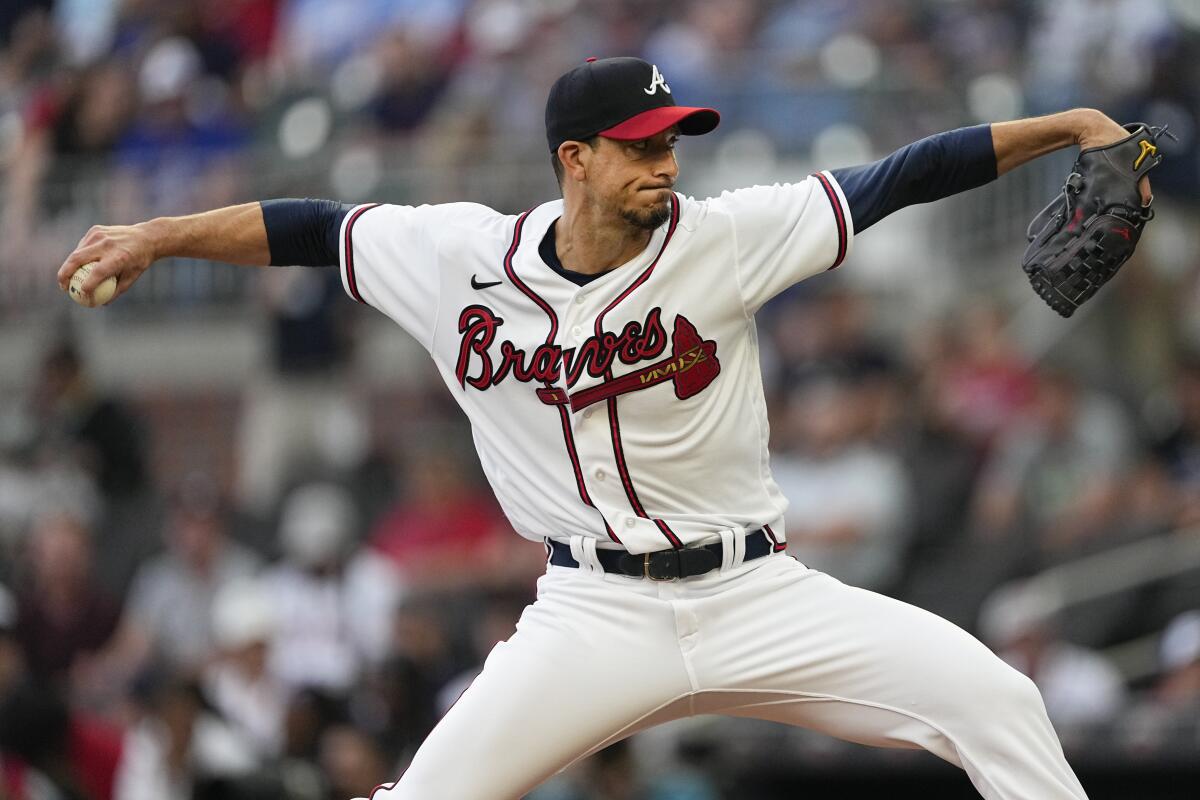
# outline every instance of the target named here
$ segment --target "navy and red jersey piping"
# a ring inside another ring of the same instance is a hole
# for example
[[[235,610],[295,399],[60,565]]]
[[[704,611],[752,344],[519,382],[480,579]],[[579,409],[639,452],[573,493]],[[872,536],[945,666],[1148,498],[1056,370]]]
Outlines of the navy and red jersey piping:
[[[546,343],[552,345],[557,337],[558,327],[558,318],[552,307],[517,276],[512,262],[519,245],[525,221],[532,212],[532,208],[517,219],[512,242],[504,258],[504,271],[513,285],[535,303],[548,317],[551,324]],[[559,413],[564,439],[564,445],[571,463],[580,499],[587,505],[598,511],[588,492],[582,469],[573,439],[568,408],[560,403],[556,407]],[[607,534],[611,540],[619,544],[620,540],[601,513]],[[554,391],[555,387],[548,381],[544,381],[546,391]]]
[[[639,518],[651,519],[645,511],[634,486],[624,455],[617,406],[617,399],[614,395],[606,401],[609,418],[614,456],[623,487],[632,509]],[[679,221],[680,208],[677,196],[672,192],[670,222],[663,243],[650,265],[616,298],[600,312],[595,321],[595,336],[603,336],[603,321],[606,314],[614,308],[645,282],[655,269],[673,236]],[[676,549],[683,548],[683,542],[662,519],[652,518],[655,525],[671,545]],[[614,381],[611,366],[605,373],[605,381]]]
[[[833,269],[840,265],[846,256],[848,243],[848,232],[846,216],[839,197],[829,178],[819,172],[813,174],[821,184],[832,207],[838,234],[838,245],[836,257],[829,269]]]
[[[354,268],[352,237],[352,230],[359,217],[368,210],[378,207],[379,203],[372,203],[360,207],[353,212],[346,221],[344,234],[345,270],[347,287],[352,297],[361,304],[366,304],[358,289]]]

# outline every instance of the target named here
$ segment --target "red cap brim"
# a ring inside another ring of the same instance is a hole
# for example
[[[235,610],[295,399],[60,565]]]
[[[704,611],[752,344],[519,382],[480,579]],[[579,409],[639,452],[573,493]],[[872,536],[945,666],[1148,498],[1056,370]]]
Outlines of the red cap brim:
[[[716,110],[708,108],[673,106],[664,106],[642,112],[606,130],[599,131],[599,135],[615,140],[630,141],[643,139],[654,136],[675,125],[679,125],[681,133],[685,135],[700,135],[708,133],[717,127],[720,117]]]

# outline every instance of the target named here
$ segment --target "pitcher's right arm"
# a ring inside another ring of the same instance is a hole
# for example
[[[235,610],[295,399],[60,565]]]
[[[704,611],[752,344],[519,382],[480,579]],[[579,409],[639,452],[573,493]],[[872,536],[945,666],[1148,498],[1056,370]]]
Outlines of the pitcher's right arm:
[[[73,274],[83,263],[100,262],[82,286],[84,293],[89,294],[110,276],[118,276],[117,296],[121,295],[157,260],[169,257],[189,257],[252,266],[285,265],[338,266],[338,234],[342,221],[351,207],[333,201],[282,199],[237,205],[187,216],[158,218],[128,226],[94,226],[84,237],[58,270],[57,279],[64,292]]]

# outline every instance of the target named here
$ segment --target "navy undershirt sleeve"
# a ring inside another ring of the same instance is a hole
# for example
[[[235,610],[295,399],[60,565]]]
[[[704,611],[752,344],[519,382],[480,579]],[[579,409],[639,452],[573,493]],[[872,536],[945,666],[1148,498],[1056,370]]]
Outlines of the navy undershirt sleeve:
[[[830,171],[845,195],[853,220],[855,233],[859,233],[893,212],[907,206],[934,201],[990,182],[998,176],[990,125],[980,125],[940,133],[917,141],[876,162]]]
[[[339,264],[339,234],[342,221],[353,206],[330,200],[306,199],[274,199],[260,202],[267,235],[272,265],[335,266]]]

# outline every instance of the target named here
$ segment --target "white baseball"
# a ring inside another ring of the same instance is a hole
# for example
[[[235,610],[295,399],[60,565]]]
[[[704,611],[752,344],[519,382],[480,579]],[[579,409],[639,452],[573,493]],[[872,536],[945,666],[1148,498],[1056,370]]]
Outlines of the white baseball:
[[[83,292],[82,288],[84,281],[88,278],[97,262],[91,262],[78,268],[71,278],[68,291],[72,299],[79,304],[88,308],[107,304],[115,294],[117,286],[117,276],[111,276],[104,281],[95,289],[90,297]]]

